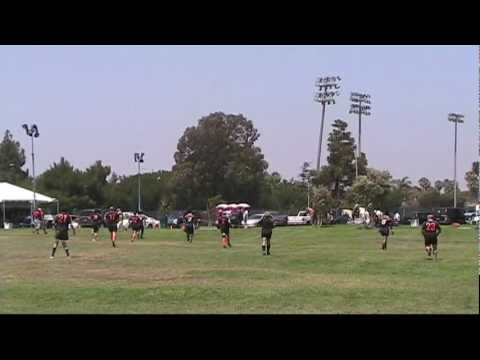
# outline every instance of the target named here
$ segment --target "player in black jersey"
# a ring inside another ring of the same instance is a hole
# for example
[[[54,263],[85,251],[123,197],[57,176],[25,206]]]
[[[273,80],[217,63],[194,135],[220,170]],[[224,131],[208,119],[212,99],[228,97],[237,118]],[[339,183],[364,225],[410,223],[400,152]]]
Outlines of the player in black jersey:
[[[103,221],[101,215],[100,210],[96,209],[90,216],[90,219],[92,223],[92,241],[97,241],[98,239],[98,233],[101,225]]]
[[[261,229],[262,247],[262,251],[263,255],[270,255],[271,242],[271,238],[274,226],[273,218],[271,214],[268,212],[266,212],[261,220],[260,219],[259,225],[263,228]]]
[[[70,255],[69,250],[67,244],[68,238],[69,240],[68,234],[69,226],[71,223],[71,217],[66,211],[62,211],[61,213],[56,216],[54,221],[55,225],[55,239],[50,259],[54,258],[55,254],[59,241],[61,241],[67,257],[71,256]]]
[[[381,250],[387,250],[387,244],[388,238],[390,234],[392,226],[392,221],[388,214],[386,214],[382,216],[381,221],[379,218],[379,231],[383,238]]]

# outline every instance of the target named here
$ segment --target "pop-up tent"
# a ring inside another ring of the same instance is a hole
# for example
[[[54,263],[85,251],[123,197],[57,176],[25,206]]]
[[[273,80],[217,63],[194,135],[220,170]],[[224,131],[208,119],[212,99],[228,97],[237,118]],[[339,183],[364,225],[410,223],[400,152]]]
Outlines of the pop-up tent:
[[[0,182],[0,203],[2,203],[3,215],[3,223],[5,223],[5,204],[8,202],[24,202],[33,203],[34,192],[5,182]],[[39,193],[35,193],[35,201],[39,203],[49,203],[57,201],[58,205],[58,201],[55,199]]]

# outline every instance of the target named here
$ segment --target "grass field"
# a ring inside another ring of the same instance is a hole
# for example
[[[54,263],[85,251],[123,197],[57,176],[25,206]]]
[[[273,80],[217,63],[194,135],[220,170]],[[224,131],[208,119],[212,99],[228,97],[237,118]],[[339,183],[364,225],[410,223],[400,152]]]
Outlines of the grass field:
[[[134,244],[129,243],[129,233],[120,233],[117,249],[112,248],[105,230],[101,230],[101,242],[91,243],[89,229],[82,229],[69,241],[72,257],[68,260],[60,245],[55,260],[49,259],[53,235],[33,235],[29,230],[0,231],[0,313],[40,313],[44,314],[103,313],[127,314],[208,313],[240,314],[355,313],[458,313],[479,314],[478,248],[475,228],[467,225],[457,229],[444,226],[440,241],[439,261],[427,260],[418,228],[399,227],[391,238],[387,252],[380,251],[380,238],[376,230],[368,230],[353,226],[339,226],[323,228],[301,227],[275,228],[272,242],[272,256],[261,256],[259,229],[232,230],[232,249],[221,249],[218,231],[200,228],[192,244],[186,243],[184,233],[179,230],[147,230],[144,239]]]

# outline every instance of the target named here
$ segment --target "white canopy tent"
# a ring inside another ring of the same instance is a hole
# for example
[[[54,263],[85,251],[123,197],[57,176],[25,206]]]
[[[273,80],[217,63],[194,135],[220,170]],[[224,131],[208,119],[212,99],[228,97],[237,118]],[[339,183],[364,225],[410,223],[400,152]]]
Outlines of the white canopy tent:
[[[26,202],[33,203],[33,191],[13,185],[9,183],[4,182],[0,182],[0,203],[2,203],[3,213],[3,222],[5,225],[5,202]],[[57,202],[57,209],[58,207],[58,203],[57,199],[49,197],[45,195],[35,192],[35,201],[41,203],[46,203]]]

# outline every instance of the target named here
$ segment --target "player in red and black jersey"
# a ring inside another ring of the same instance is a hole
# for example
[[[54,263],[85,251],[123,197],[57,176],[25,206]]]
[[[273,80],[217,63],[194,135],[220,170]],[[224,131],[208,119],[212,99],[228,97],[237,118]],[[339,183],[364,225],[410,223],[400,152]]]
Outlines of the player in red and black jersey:
[[[45,221],[44,220],[45,213],[43,209],[39,208],[32,212],[32,216],[34,225],[34,233],[39,234],[39,231],[41,228],[44,232],[44,234],[47,234]]]
[[[425,243],[425,250],[430,258],[433,251],[434,259],[437,260],[438,250],[438,237],[441,232],[441,228],[439,224],[435,219],[433,215],[428,215],[427,220],[422,226],[422,233],[424,237]]]
[[[97,209],[90,215],[90,219],[92,223],[92,241],[97,241],[98,239],[98,234],[100,227],[102,223],[102,217],[99,209]]]
[[[108,212],[105,215],[105,223],[110,232],[111,236],[112,245],[113,247],[117,247],[115,243],[117,237],[118,225],[120,218],[118,211],[115,210],[114,207],[110,207]]]
[[[226,213],[222,213],[222,214],[218,220],[218,226],[221,232],[223,248],[231,247],[230,237],[229,230],[230,232],[231,223],[229,218]]]
[[[71,223],[71,217],[66,211],[62,211],[61,213],[56,216],[54,221],[55,225],[55,239],[50,259],[54,259],[55,253],[60,240],[68,258],[70,255],[69,250],[66,242],[69,239],[68,234],[69,226]]]
[[[139,232],[141,231],[143,220],[141,216],[136,212],[134,212],[134,213],[129,219],[129,223],[133,231],[131,241],[132,243],[139,238]]]

